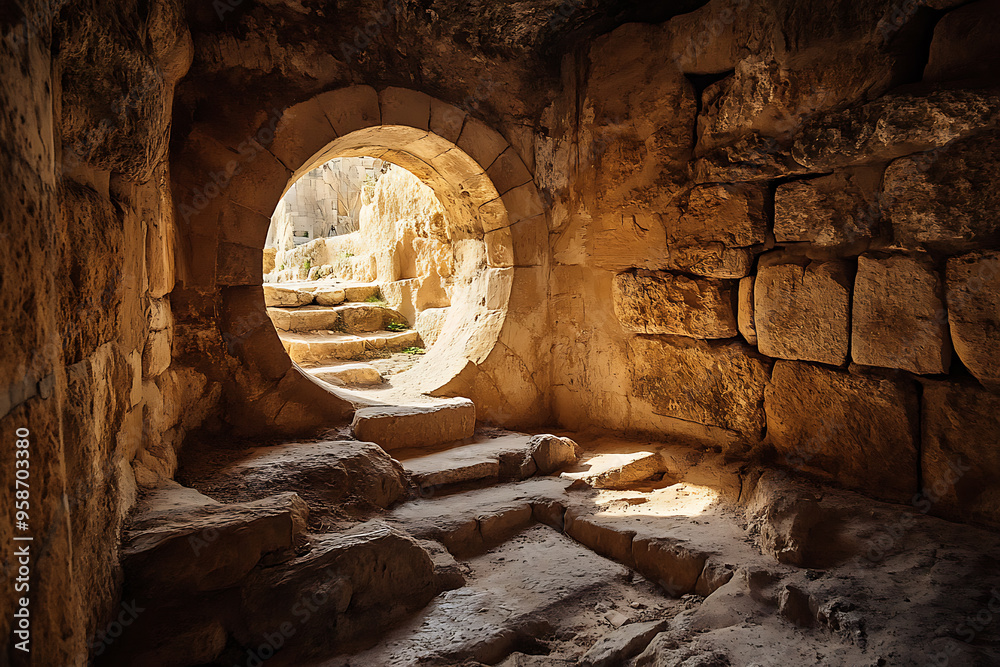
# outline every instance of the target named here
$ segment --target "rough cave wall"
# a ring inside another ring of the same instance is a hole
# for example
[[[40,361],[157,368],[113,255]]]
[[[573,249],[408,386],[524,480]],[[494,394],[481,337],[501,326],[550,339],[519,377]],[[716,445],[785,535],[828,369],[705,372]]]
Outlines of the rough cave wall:
[[[999,166],[997,60],[987,35],[998,27],[1000,3],[853,1],[820,10],[811,2],[714,0],[701,9],[659,25],[624,25],[564,60],[565,93],[541,117],[550,134],[538,140],[536,171],[552,203],[553,397],[558,422],[570,428],[593,426],[679,436],[726,449],[739,457],[760,454],[882,499],[916,503],[943,517],[1000,524],[996,353],[1000,340],[1000,228],[993,180]]]
[[[89,651],[101,643],[98,634],[118,612],[118,533],[139,488],[173,472],[176,446],[200,413],[187,410],[186,395],[198,396],[206,383],[180,371],[169,370],[171,323],[168,295],[173,286],[172,244],[166,154],[173,86],[190,63],[190,42],[178,3],[163,0],[150,3],[24,2],[25,13],[3,10],[0,61],[0,157],[3,175],[0,301],[4,313],[0,349],[1,376],[12,383],[0,389],[0,422],[10,460],[0,467],[2,506],[14,510],[14,439],[17,428],[29,428],[31,575],[29,583],[33,625],[30,657],[6,642],[0,660],[3,664],[84,665]],[[17,573],[8,520],[0,530],[4,609],[15,609],[12,577]],[[9,613],[0,620],[0,635],[11,638]]]

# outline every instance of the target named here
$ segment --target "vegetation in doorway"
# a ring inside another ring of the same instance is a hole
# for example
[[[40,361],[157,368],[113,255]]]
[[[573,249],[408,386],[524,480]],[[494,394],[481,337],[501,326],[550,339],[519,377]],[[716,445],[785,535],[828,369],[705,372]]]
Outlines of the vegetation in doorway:
[[[425,349],[421,347],[412,346],[414,347],[406,347],[400,351],[404,354],[417,355],[421,355],[425,353]]]
[[[364,302],[377,304],[385,306],[386,302],[383,297],[379,294],[375,294],[366,298]]]
[[[399,322],[394,321],[386,324],[386,330],[394,332],[399,332],[404,331],[408,329],[407,325]]]

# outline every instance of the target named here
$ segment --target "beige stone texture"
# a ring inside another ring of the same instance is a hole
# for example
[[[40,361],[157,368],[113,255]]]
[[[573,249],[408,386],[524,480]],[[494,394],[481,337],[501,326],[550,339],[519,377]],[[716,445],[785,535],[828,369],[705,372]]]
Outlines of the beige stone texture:
[[[731,338],[737,335],[735,304],[736,288],[735,282],[698,278],[664,272],[640,271],[633,273],[622,273],[615,277],[613,292],[615,314],[625,331],[644,334],[670,334],[702,339]]]
[[[778,186],[775,194],[774,235],[777,242],[805,242],[826,246],[851,243],[870,238],[876,232],[881,213],[876,195],[881,175],[879,169],[842,170],[828,176],[798,180]]]
[[[744,442],[752,442],[760,438],[764,425],[763,396],[770,365],[768,360],[759,357],[742,344],[734,342],[705,342],[689,338],[664,338],[656,340],[636,338],[629,342],[632,361],[629,368],[632,393],[651,405],[655,413],[691,422],[713,426],[733,432]]]
[[[1000,131],[988,130],[975,136],[957,141],[937,149],[900,158],[887,165],[881,194],[896,246],[911,249],[926,248],[951,254],[969,250],[993,248],[1000,239],[1000,225],[997,221],[1000,210],[1000,199],[992,185],[996,181],[1000,159]],[[1000,109],[1000,98],[993,103]]]
[[[919,390],[913,381],[851,374],[799,362],[777,361],[766,391],[767,435],[784,465],[809,472],[842,485],[891,502],[909,502],[917,490],[917,469],[919,465]]]
[[[265,305],[269,307],[290,307],[303,306],[312,303],[314,297],[311,292],[282,287],[277,285],[264,285],[264,293]]]
[[[946,294],[950,332],[955,350],[962,362],[981,383],[995,391],[1000,389],[1000,361],[995,353],[1000,343],[1000,252],[976,252],[947,259],[946,273]]]
[[[1000,472],[1000,452],[995,444],[1000,441],[1000,397],[970,383],[946,382],[924,382],[921,412],[922,434],[921,459],[923,494],[919,507],[924,512],[926,507],[931,514],[957,521],[972,521],[996,527],[1000,524],[1000,497],[994,481]]]
[[[854,362],[864,365],[897,368],[920,374],[948,373],[951,357],[951,342],[949,337],[943,283],[930,258],[919,256],[866,254],[859,257],[853,295],[851,352]]]
[[[748,276],[739,280],[737,303],[737,319],[739,332],[750,345],[757,345],[758,341],[754,317],[754,290],[755,276]]]
[[[851,275],[847,263],[842,261],[815,261],[801,260],[793,262],[765,264],[763,258],[754,285],[754,318],[759,350],[763,354],[774,357],[814,361],[840,366],[846,362],[849,348],[850,324]]]
[[[361,440],[375,442],[388,451],[402,448],[427,446],[460,440],[469,437],[473,434],[476,418],[476,405],[471,401],[464,398],[438,400],[432,403],[364,408],[356,411],[352,425],[354,436]]]

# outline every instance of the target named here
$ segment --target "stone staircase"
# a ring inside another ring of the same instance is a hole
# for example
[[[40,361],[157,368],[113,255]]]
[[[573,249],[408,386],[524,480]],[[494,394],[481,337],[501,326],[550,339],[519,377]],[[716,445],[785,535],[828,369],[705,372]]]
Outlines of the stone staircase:
[[[381,299],[378,285],[326,282],[318,285],[314,283],[286,283],[264,285],[264,292],[267,311],[290,358],[320,380],[343,386],[369,386],[381,383],[383,378],[374,367],[356,363],[374,355],[424,347],[421,338],[402,314],[386,305]]]
[[[352,425],[353,437],[236,449],[188,448],[178,479],[143,497],[130,522],[122,544],[125,598],[145,610],[97,665],[248,665],[323,667],[369,665],[637,665],[737,664],[724,661],[685,662],[686,657],[715,654],[735,642],[749,652],[747,664],[876,664],[864,650],[865,643],[890,642],[892,651],[919,644],[928,629],[963,616],[964,604],[987,586],[1000,586],[1000,575],[984,567],[983,556],[1000,548],[1000,537],[982,533],[971,544],[988,543],[985,552],[962,546],[973,529],[914,514],[898,544],[878,562],[856,567],[874,535],[898,519],[902,508],[828,489],[822,495],[776,471],[747,471],[714,452],[605,436],[582,439],[475,427],[475,405],[458,398],[404,406],[382,406],[360,409]],[[936,561],[935,577],[906,592],[886,587],[882,572],[907,571],[915,558]],[[904,600],[920,589],[935,605],[898,604],[889,623],[868,602],[871,598]],[[776,645],[788,655],[766,653]]]

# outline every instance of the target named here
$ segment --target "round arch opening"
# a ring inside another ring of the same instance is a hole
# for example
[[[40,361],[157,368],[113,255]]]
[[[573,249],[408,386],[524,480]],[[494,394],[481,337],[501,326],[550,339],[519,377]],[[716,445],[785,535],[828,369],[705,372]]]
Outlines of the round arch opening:
[[[282,192],[282,197],[306,174],[336,159],[370,158],[405,171],[431,190],[444,213],[443,219],[451,256],[448,305],[435,340],[412,368],[392,376],[391,387],[346,387],[323,383],[324,388],[355,403],[371,400],[396,402],[409,401],[426,394],[439,394],[468,366],[482,363],[495,346],[506,316],[511,285],[511,242],[502,197],[483,167],[457,145],[431,132],[400,125],[377,125],[350,132],[328,143],[295,170]],[[372,262],[372,275],[388,305],[405,310],[409,321],[422,297],[415,292],[425,287],[422,281],[393,275],[394,257],[364,257]],[[315,367],[324,354],[322,343],[310,342],[306,336],[283,335],[283,344],[292,361]],[[406,341],[406,333],[388,331],[360,337],[356,342],[372,351],[386,340]],[[333,236],[333,242],[315,240],[310,246],[328,247],[335,253],[344,245],[346,236]],[[414,253],[413,248],[400,247],[400,254]],[[372,231],[363,227],[353,234],[363,235]]]

